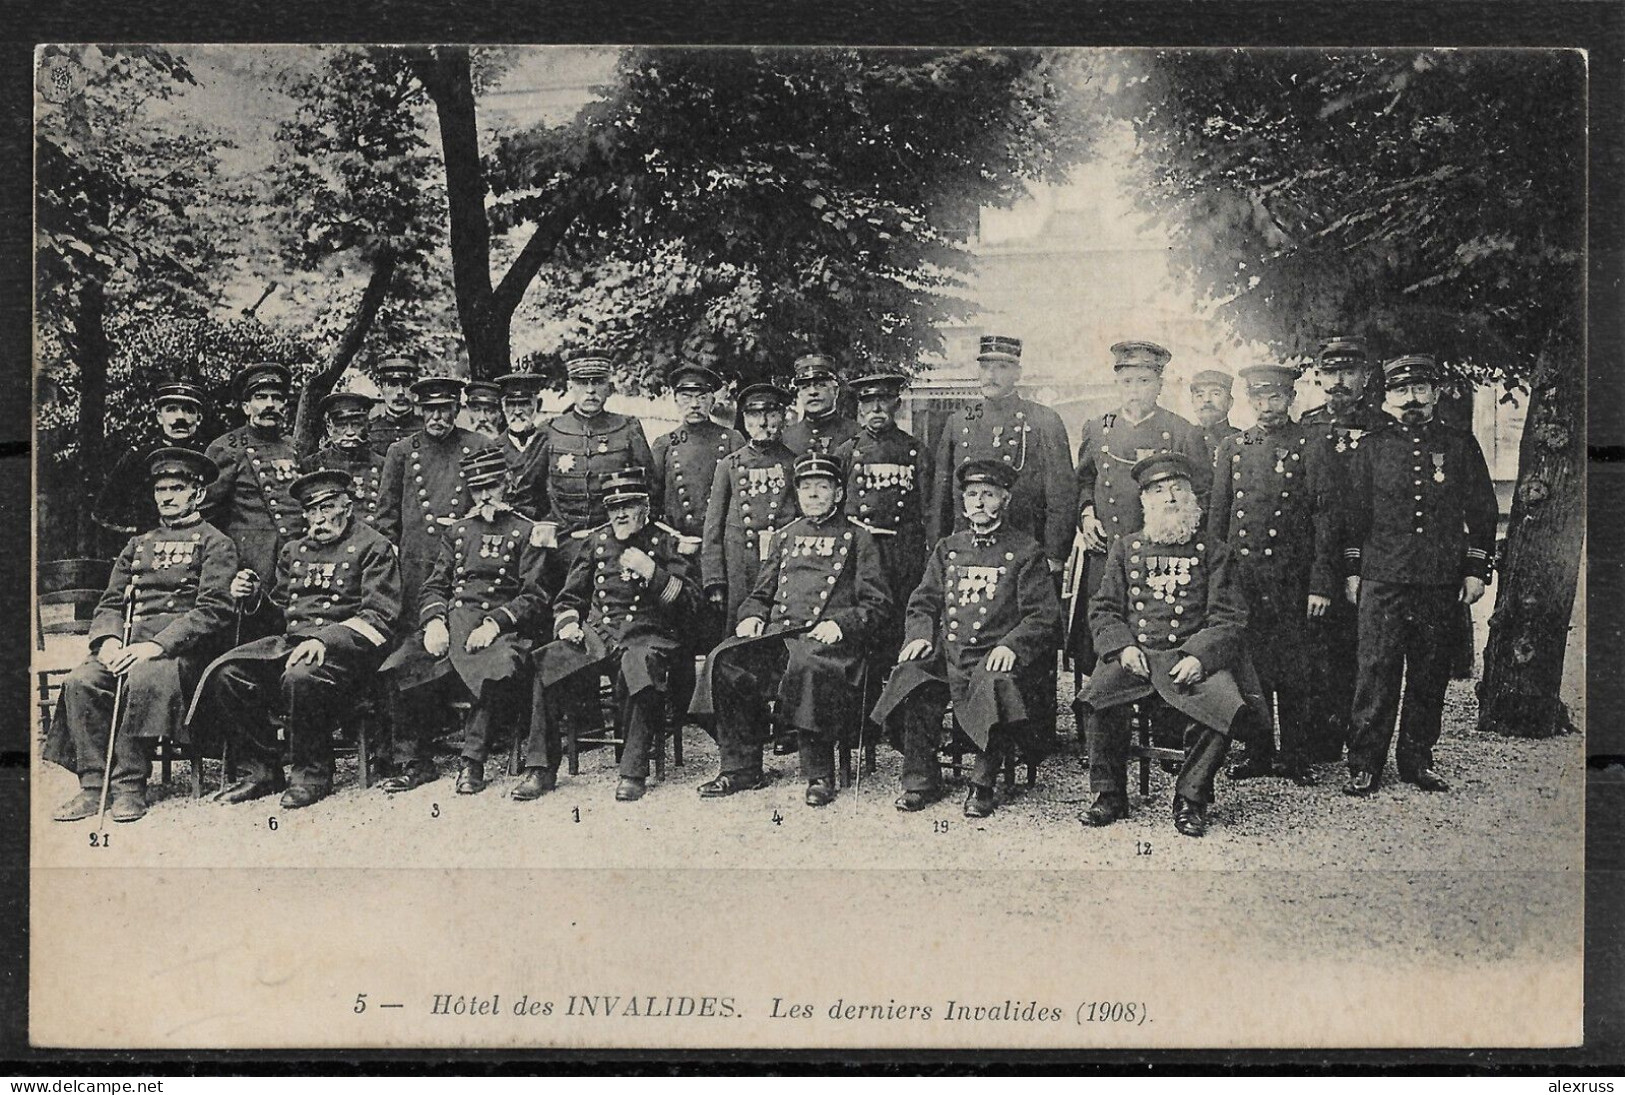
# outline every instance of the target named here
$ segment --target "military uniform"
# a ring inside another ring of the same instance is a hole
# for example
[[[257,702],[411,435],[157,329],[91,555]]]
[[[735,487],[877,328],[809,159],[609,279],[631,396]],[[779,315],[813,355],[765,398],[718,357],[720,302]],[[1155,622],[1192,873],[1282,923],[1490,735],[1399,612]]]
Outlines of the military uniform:
[[[1485,459],[1475,437],[1434,420],[1417,425],[1399,421],[1366,437],[1354,461],[1344,529],[1345,561],[1350,573],[1361,578],[1358,605],[1359,628],[1358,667],[1349,744],[1349,770],[1380,779],[1404,692],[1395,759],[1401,779],[1410,782],[1433,767],[1432,750],[1439,736],[1451,657],[1449,641],[1465,576],[1490,582],[1498,507]],[[1414,354],[1387,365],[1388,388],[1424,381],[1438,383],[1433,359]]]
[[[740,604],[738,619],[760,618],[766,623],[762,637],[725,639],[707,661],[695,691],[694,714],[716,717],[722,773],[760,777],[762,747],[768,736],[767,697],[777,694],[773,720],[781,731],[797,735],[804,775],[811,781],[832,781],[835,739],[843,728],[859,725],[866,650],[890,610],[891,599],[873,536],[837,510],[819,519],[800,517],[774,535],[771,553],[751,594]],[[839,483],[840,462],[813,452],[796,461],[797,476],[826,475]],[[822,643],[806,634],[825,620],[837,624],[842,636],[837,643]]]
[[[1310,668],[1307,607],[1309,595],[1333,599],[1340,595],[1338,550],[1334,542],[1333,499],[1329,489],[1326,445],[1317,434],[1289,421],[1275,430],[1257,425],[1222,442],[1208,513],[1208,537],[1230,546],[1249,611],[1247,635],[1251,661],[1262,687],[1265,712],[1271,710],[1271,697],[1279,708],[1280,761],[1288,773],[1300,776],[1310,760]],[[1266,733],[1248,747],[1248,758],[1266,770],[1275,753],[1273,735]],[[1242,370],[1251,382],[1292,385],[1291,371],[1282,369],[1283,379],[1266,372]]]
[[[531,514],[558,522],[562,531],[575,535],[598,527],[607,520],[603,498],[606,478],[634,466],[650,471],[654,459],[638,419],[606,411],[587,419],[572,409],[554,417],[541,432],[522,474],[516,506]]]
[[[236,549],[231,539],[195,514],[134,536],[120,553],[89,628],[90,657],[65,677],[44,748],[43,758],[77,773],[82,791],[100,792],[117,680],[98,656],[107,640],[122,637],[126,597],[131,598],[130,644],[152,642],[164,649],[160,656],[132,665],[125,675],[126,696],[115,745],[111,790],[127,793],[144,791],[150,765],[149,742],[164,737],[191,744],[183,719],[185,702],[202,666],[232,640],[233,606],[228,587],[239,566]],[[149,484],[158,473],[203,478],[212,473],[199,453],[171,448],[158,449],[149,460]]]
[[[794,454],[779,441],[766,444],[750,442],[719,461],[710,486],[703,537],[701,574],[706,593],[718,588],[726,590],[725,619],[730,626],[738,620],[738,608],[756,586],[767,538],[776,528],[794,519],[796,508],[793,474]]]
[[[422,414],[415,408],[398,415],[390,411],[382,404],[373,410],[368,429],[369,443],[380,456],[387,455],[388,450],[397,442],[419,433],[423,428]]]
[[[303,471],[308,472],[323,469],[342,470],[351,476],[354,490],[355,514],[369,525],[376,527],[379,515],[385,457],[368,443],[353,449],[348,449],[333,445],[323,445],[303,461]]]
[[[150,486],[149,468],[152,455],[161,448],[183,448],[203,454],[208,444],[199,436],[185,439],[165,438],[139,445],[121,455],[107,475],[92,507],[91,516],[98,525],[125,541],[130,536],[156,527],[160,521]]]
[[[246,774],[238,784],[221,792],[222,801],[246,801],[280,787],[282,754],[270,716],[278,707],[286,714],[286,741],[292,764],[292,784],[308,793],[305,799],[284,799],[283,807],[306,806],[331,788],[333,773],[332,735],[339,719],[366,686],[393,644],[401,611],[401,572],[394,546],[378,532],[352,516],[342,537],[325,544],[308,537],[283,545],[271,585],[262,589],[256,609],[280,623],[280,632],[229,650],[207,668],[188,717],[204,712],[226,733]],[[350,488],[348,476],[330,469],[302,476],[293,489],[311,506]],[[326,649],[322,664],[287,665],[289,655],[308,639],[319,640]]]
[[[1019,745],[1034,764],[1053,748],[1049,717],[1055,703],[1048,673],[1060,642],[1061,608],[1043,551],[1028,533],[1001,523],[987,532],[962,531],[943,539],[932,550],[921,581],[908,601],[903,644],[922,638],[933,643],[932,657],[898,664],[871,716],[886,728],[904,753],[902,789],[936,795],[941,785],[938,751],[943,739],[943,716],[951,703],[957,725],[978,749],[971,780],[975,786],[992,789],[1006,745]],[[1014,669],[997,673],[986,668],[987,655],[1002,645],[1017,656]]]
[[[1091,790],[1101,796],[1125,795],[1133,703],[1147,700],[1144,717],[1159,718],[1163,707],[1171,708],[1185,723],[1186,758],[1176,785],[1176,800],[1196,804],[1198,816],[1213,797],[1213,783],[1232,734],[1245,729],[1247,711],[1237,677],[1250,676],[1246,656],[1247,608],[1230,548],[1200,532],[1183,544],[1157,543],[1140,528],[1112,543],[1100,587],[1090,601],[1089,622],[1099,660],[1074,705],[1087,719]],[[1190,477],[1199,465],[1180,452],[1152,455],[1136,463],[1133,476],[1142,490],[1167,477]],[[1170,671],[1187,655],[1201,663],[1203,679],[1184,687],[1171,680]],[[1143,651],[1151,675],[1147,680],[1120,664],[1119,655],[1130,646]]]
[[[808,452],[835,453],[859,434],[860,428],[854,420],[833,410],[823,415],[817,416],[806,415],[785,427],[782,438],[783,444],[798,456]]]
[[[232,538],[238,549],[241,565],[264,577],[274,569],[279,546],[303,536],[303,512],[287,491],[299,474],[299,458],[293,444],[280,427],[265,429],[248,424],[228,432],[209,444],[205,454],[219,469],[219,477],[210,485],[203,511],[205,519]],[[237,379],[238,393],[244,398],[261,387],[279,387],[285,393],[289,385],[289,372],[281,366],[250,366]]]
[[[420,591],[440,553],[444,530],[472,507],[472,497],[465,482],[461,460],[472,453],[493,447],[491,440],[478,434],[455,427],[439,440],[422,431],[391,446],[383,467],[377,529],[400,549],[403,590],[403,618],[415,619],[420,607]]]
[[[1226,419],[1212,426],[1195,425],[1212,462],[1216,463],[1218,449],[1225,440],[1238,434],[1242,431]]]
[[[876,538],[889,590],[893,593],[893,609],[875,640],[876,665],[888,665],[895,660],[903,632],[902,604],[919,583],[926,561],[925,530],[926,464],[917,439],[893,425],[875,435],[865,429],[838,449],[836,454],[848,471],[844,503],[847,514]]]
[[[554,635],[571,623],[580,623],[585,635],[580,644],[557,639],[539,651],[526,766],[556,772],[560,757],[559,741],[561,720],[583,711],[598,712],[598,676],[607,671],[614,679],[617,724],[625,738],[619,768],[621,778],[639,786],[619,789],[617,798],[636,797],[647,775],[650,750],[665,723],[665,706],[673,663],[683,646],[681,637],[701,598],[692,570],[694,546],[664,526],[649,522],[622,542],[609,522],[590,531],[572,565],[557,602]],[[624,472],[607,480],[608,498],[615,500],[648,497],[645,477]],[[647,579],[621,562],[623,553],[635,547],[655,561],[653,576]]]
[[[515,511],[502,506],[488,516],[477,508],[451,524],[434,567],[421,590],[418,631],[384,662],[380,670],[390,674],[411,720],[397,723],[394,762],[401,772],[428,765],[432,720],[424,718],[424,709],[435,710],[456,696],[467,695],[473,701],[463,726],[462,757],[477,767],[459,774],[460,790],[467,794],[484,787],[483,765],[488,757],[493,725],[505,717],[515,729],[528,726],[531,643],[547,613],[547,597],[540,586],[546,553],[534,523]],[[464,462],[465,479],[472,487],[505,479],[506,466],[497,453],[479,449]],[[431,655],[425,647],[423,628],[438,620],[445,624],[450,642],[443,656]],[[475,652],[465,649],[470,634],[487,621],[495,622],[499,632],[491,644]]]

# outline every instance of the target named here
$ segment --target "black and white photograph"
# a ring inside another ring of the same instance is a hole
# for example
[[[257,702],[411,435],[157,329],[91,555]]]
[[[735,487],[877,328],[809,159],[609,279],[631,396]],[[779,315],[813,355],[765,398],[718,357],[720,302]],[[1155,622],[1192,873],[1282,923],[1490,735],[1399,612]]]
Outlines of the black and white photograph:
[[[35,51],[29,1022],[33,1045],[67,1049],[845,1049],[1552,1048],[1580,1043],[1584,959],[1587,54],[1573,49],[122,44],[44,44]]]

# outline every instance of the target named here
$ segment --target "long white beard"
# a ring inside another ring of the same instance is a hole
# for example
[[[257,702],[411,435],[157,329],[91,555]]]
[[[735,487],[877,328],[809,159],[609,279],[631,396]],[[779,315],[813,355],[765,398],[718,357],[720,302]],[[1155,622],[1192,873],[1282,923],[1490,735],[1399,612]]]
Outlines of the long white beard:
[[[1160,506],[1145,512],[1145,533],[1148,539],[1157,543],[1182,544],[1192,539],[1200,526],[1201,509],[1193,498],[1172,509]]]

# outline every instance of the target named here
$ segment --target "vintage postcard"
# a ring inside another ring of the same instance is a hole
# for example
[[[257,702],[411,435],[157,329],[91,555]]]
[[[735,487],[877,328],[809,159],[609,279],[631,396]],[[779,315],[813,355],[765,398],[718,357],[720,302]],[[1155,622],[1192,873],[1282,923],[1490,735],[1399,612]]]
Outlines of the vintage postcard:
[[[1568,1047],[1582,1039],[1587,57],[1568,50],[483,47],[46,44],[35,52],[35,484],[30,1039],[52,1048],[997,1049]]]

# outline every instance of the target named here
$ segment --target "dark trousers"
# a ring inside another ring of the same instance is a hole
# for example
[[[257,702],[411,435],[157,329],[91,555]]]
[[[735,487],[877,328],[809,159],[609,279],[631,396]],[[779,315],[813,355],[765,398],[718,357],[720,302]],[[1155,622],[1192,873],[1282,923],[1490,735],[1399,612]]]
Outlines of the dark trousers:
[[[1183,739],[1185,755],[1176,783],[1176,794],[1197,803],[1211,803],[1214,798],[1214,779],[1224,761],[1230,740],[1227,735],[1188,718],[1157,696],[1153,695],[1139,701],[1140,719],[1151,718],[1154,738],[1159,730],[1177,731]],[[1132,704],[1124,703],[1096,712],[1088,727],[1091,791],[1096,794],[1126,792],[1129,749],[1137,721]]]
[[[1444,696],[1449,681],[1458,590],[1450,586],[1418,586],[1367,580],[1361,584],[1359,604],[1359,659],[1349,743],[1349,769],[1381,774],[1394,733],[1396,714],[1400,717],[1395,758],[1401,779],[1433,766],[1433,748],[1440,736]]]
[[[443,713],[453,701],[468,699],[471,705],[463,721],[461,757],[482,763],[488,759],[494,732],[498,726],[518,732],[527,725],[528,681],[514,677],[484,683],[480,696],[474,697],[456,672],[448,672],[439,678],[397,693],[392,700],[392,716],[397,728],[392,738],[393,760],[398,767],[426,766],[433,763],[433,743]]]
[[[307,664],[285,668],[285,659],[231,662],[216,670],[212,686],[223,726],[247,779],[268,781],[282,766],[282,752],[270,716],[275,709],[286,714],[285,731],[293,784],[330,788],[333,777],[332,736],[341,717],[351,706],[362,676],[357,667],[337,658],[331,652],[320,666]]]
[[[619,665],[622,654],[618,652],[592,668],[581,670],[545,689],[538,675],[533,686],[529,736],[526,743],[526,765],[557,772],[563,749],[563,728],[567,722],[578,730],[595,731],[601,723],[600,676],[604,673],[615,673],[615,701],[617,726],[624,741],[618,770],[622,778],[647,779],[652,745],[665,728],[667,690],[648,686],[633,694],[628,691]],[[661,660],[666,656],[659,651],[635,651],[632,655]]]
[[[1316,759],[1339,759],[1348,740],[1358,662],[1359,626],[1358,610],[1338,591],[1325,615],[1309,624],[1312,692],[1312,729],[1308,746]]]
[[[935,793],[941,790],[942,781],[939,754],[942,742],[943,721],[949,708],[949,694],[946,687],[921,687],[911,694],[895,717],[901,720],[903,733],[903,761],[901,784],[903,790]],[[1002,727],[995,727],[989,737],[989,749],[976,749],[970,782],[991,789],[996,783],[1003,756]]]
[[[714,667],[713,675],[721,772],[761,773],[763,745],[773,736],[769,703],[776,694],[788,660],[784,645],[775,643],[733,651]],[[808,779],[833,779],[835,732],[813,727],[783,727],[783,731],[796,733],[803,776]]]
[[[101,788],[118,678],[96,659],[91,657],[70,672],[63,682],[60,699],[61,711],[71,736],[81,790],[99,792]],[[154,691],[156,674],[144,664],[133,667],[127,674],[124,722],[114,746],[111,789],[123,791],[144,791],[151,769],[151,739],[132,733],[128,713],[131,708],[150,705],[150,699],[139,694]]]
[[[1267,761],[1277,754],[1276,736],[1278,732],[1280,760],[1290,768],[1306,764],[1311,760],[1310,662],[1306,651],[1307,637],[1302,602],[1293,616],[1290,603],[1284,612],[1274,605],[1250,605],[1247,637],[1250,656],[1260,684],[1267,723],[1255,726],[1256,732],[1246,744],[1247,754]]]

